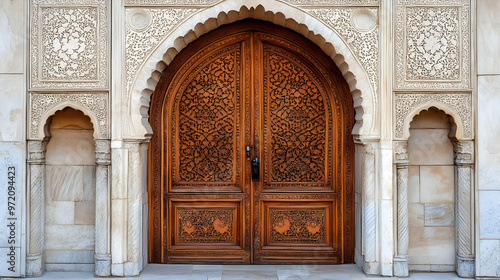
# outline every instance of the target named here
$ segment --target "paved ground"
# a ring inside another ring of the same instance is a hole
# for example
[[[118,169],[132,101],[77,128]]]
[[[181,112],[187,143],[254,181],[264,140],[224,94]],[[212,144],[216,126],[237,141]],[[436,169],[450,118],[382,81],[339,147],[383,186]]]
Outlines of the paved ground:
[[[101,279],[134,280],[157,280],[161,279],[172,280],[284,280],[372,280],[394,280],[401,279],[396,277],[376,277],[364,275],[358,267],[352,264],[344,265],[175,265],[149,264],[138,277],[114,278],[103,278]],[[93,279],[92,273],[78,272],[46,272],[42,277],[33,279],[47,280],[68,279],[78,280],[89,279]],[[410,278],[400,278],[407,280],[455,280],[464,279],[458,277],[453,273],[411,273]]]

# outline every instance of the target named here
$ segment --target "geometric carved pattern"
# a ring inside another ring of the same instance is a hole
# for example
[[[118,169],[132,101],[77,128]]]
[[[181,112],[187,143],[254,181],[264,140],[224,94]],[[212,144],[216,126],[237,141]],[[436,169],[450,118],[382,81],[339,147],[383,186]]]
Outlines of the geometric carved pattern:
[[[124,0],[125,7],[126,6],[192,6],[207,6],[215,4],[222,1],[218,0]]]
[[[178,114],[178,120],[173,126],[173,144],[178,147],[172,153],[178,157],[178,176],[175,180],[187,182],[232,182],[234,178],[235,150],[237,141],[235,132],[239,106],[238,89],[240,69],[239,64],[239,51],[225,53],[198,70],[194,76],[188,78],[187,87],[179,89],[183,91],[179,101],[174,105]]]
[[[126,9],[126,19],[127,17],[125,44],[125,64],[127,93],[124,100],[129,100],[129,91],[138,70],[146,59],[160,42],[169,34],[178,23],[196,13],[201,8],[171,8],[145,9],[135,8],[133,9]],[[135,1],[138,2],[151,2],[149,1]]]
[[[396,119],[395,130],[395,138],[402,139],[404,134],[404,123],[408,113],[423,103],[431,101],[436,101],[445,105],[454,110],[460,118],[460,120],[454,120],[457,125],[462,125],[463,138],[467,139],[471,139],[473,136],[472,109],[472,97],[470,93],[446,93],[436,94],[422,93],[406,94],[400,93],[402,94],[395,94]]]
[[[270,243],[297,244],[326,244],[325,227],[327,223],[325,210],[311,209],[270,209]]]
[[[50,0],[32,0],[31,5],[31,88],[65,89],[70,88],[81,88],[92,89],[108,87],[108,27],[108,9],[106,0],[70,0],[66,1]]]
[[[206,209],[180,208],[177,215],[179,220],[178,225],[178,240],[179,244],[206,243],[234,243],[234,231],[233,227],[234,213],[235,215],[234,209]]]
[[[380,0],[311,0],[284,0],[284,2],[294,5],[320,6],[372,6],[379,5]]]
[[[292,59],[277,53],[269,52],[266,48],[266,69],[269,64],[269,69],[265,71],[265,77],[270,77],[263,83],[268,84],[264,98],[265,104],[269,103],[269,107],[265,106],[265,111],[269,110],[266,122],[269,126],[266,137],[270,151],[270,183],[279,182],[325,182],[325,168],[327,148],[326,134],[327,132],[325,102],[321,90],[318,86],[319,82],[310,70]]]
[[[469,0],[447,0],[443,1],[433,0],[398,0],[397,10],[395,59],[396,69],[396,88],[403,89],[466,89],[470,87],[470,6]]]
[[[45,114],[48,111],[62,103],[68,103],[68,107],[71,107],[71,104],[75,104],[84,108],[93,113],[97,120],[98,124],[93,124],[94,128],[97,132],[98,139],[109,139],[108,134],[108,93],[32,93],[30,100],[31,105],[30,114],[30,122],[29,139],[35,139],[39,138],[39,134],[44,132],[39,131],[41,119]]]
[[[306,12],[322,21],[336,32],[346,43],[360,61],[370,80],[370,83],[375,93],[378,93],[379,79],[379,47],[378,8],[319,8],[315,9],[306,9]],[[375,102],[377,102],[377,94],[374,95]]]

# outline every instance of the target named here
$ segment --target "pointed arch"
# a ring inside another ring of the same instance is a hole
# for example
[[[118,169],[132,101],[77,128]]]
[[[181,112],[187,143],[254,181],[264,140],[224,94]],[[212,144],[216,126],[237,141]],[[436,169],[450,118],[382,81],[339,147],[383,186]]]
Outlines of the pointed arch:
[[[376,138],[378,134],[378,130],[375,124],[376,116],[375,92],[370,84],[368,75],[354,53],[334,30],[319,20],[299,9],[281,2],[273,0],[257,5],[252,5],[243,0],[233,0],[219,3],[196,14],[182,23],[162,41],[143,63],[130,89],[126,115],[129,127],[124,133],[124,138],[147,138],[152,132],[148,119],[149,104],[151,95],[155,89],[162,73],[178,53],[191,42],[200,36],[222,25],[249,18],[264,20],[288,28],[301,34],[320,47],[335,63],[348,83],[353,100],[356,113],[356,123],[351,134],[365,137]]]

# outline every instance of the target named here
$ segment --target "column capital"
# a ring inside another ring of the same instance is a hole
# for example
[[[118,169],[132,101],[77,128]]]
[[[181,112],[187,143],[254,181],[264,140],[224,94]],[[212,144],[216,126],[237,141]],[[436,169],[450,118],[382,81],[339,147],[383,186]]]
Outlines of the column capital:
[[[458,165],[469,165],[473,164],[474,160],[474,141],[470,140],[471,141],[455,141],[453,142],[455,163]]]
[[[47,142],[46,140],[29,140],[27,144],[28,148],[28,162],[32,164],[44,164],[45,162],[45,154]]]
[[[97,139],[99,140],[95,140],[95,148],[96,164],[99,165],[109,165],[111,162],[110,149],[111,151],[110,144],[110,140],[105,140]]]
[[[408,148],[407,149],[408,143],[408,141],[395,141],[393,142],[394,162],[398,165],[408,165],[409,161]]]

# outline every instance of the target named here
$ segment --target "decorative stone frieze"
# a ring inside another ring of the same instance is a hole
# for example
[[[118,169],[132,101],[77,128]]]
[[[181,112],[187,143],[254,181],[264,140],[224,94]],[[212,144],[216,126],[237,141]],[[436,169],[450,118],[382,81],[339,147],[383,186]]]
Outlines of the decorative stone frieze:
[[[30,96],[30,110],[29,114],[30,122],[29,132],[28,134],[30,139],[42,139],[45,137],[43,129],[47,118],[58,110],[64,109],[66,107],[72,107],[75,109],[83,109],[85,114],[90,114],[96,133],[98,139],[108,139],[109,131],[109,122],[108,118],[109,112],[108,97],[108,93],[32,93]]]
[[[225,0],[124,0],[125,7],[126,6],[210,6],[223,1]]]
[[[470,51],[470,0],[398,0],[396,5],[395,60],[396,89],[411,89],[418,90],[441,89],[470,89]]]
[[[453,111],[454,117],[458,117],[460,119],[454,119],[457,126],[460,126],[461,135],[457,135],[457,137],[465,139],[473,139],[472,97],[470,93],[443,93],[439,94],[435,93],[402,93],[398,94],[395,94],[395,139],[402,139],[409,136],[409,123],[412,120],[407,117],[418,108],[426,109],[433,106],[437,107],[439,109],[448,109]]]
[[[31,41],[30,49],[31,63],[31,80],[30,87],[37,90],[46,89],[71,89],[75,88],[96,89],[103,89],[108,88],[109,49],[108,42],[109,38],[108,22],[109,12],[106,0],[32,0],[31,5]]]
[[[282,1],[293,5],[304,6],[376,6],[380,4],[380,0],[312,0],[314,1],[308,0],[282,0]]]
[[[304,10],[323,22],[337,32],[357,57],[370,78],[370,83],[373,89],[373,92],[377,93],[379,86],[379,47],[378,8],[312,8]],[[377,102],[377,94],[375,94],[374,101]]]
[[[129,100],[130,88],[135,78],[137,73],[144,61],[161,41],[174,29],[177,24],[199,11],[201,8],[152,8],[148,9],[136,8],[126,10],[126,19],[125,60],[126,82],[127,95],[125,100]]]

